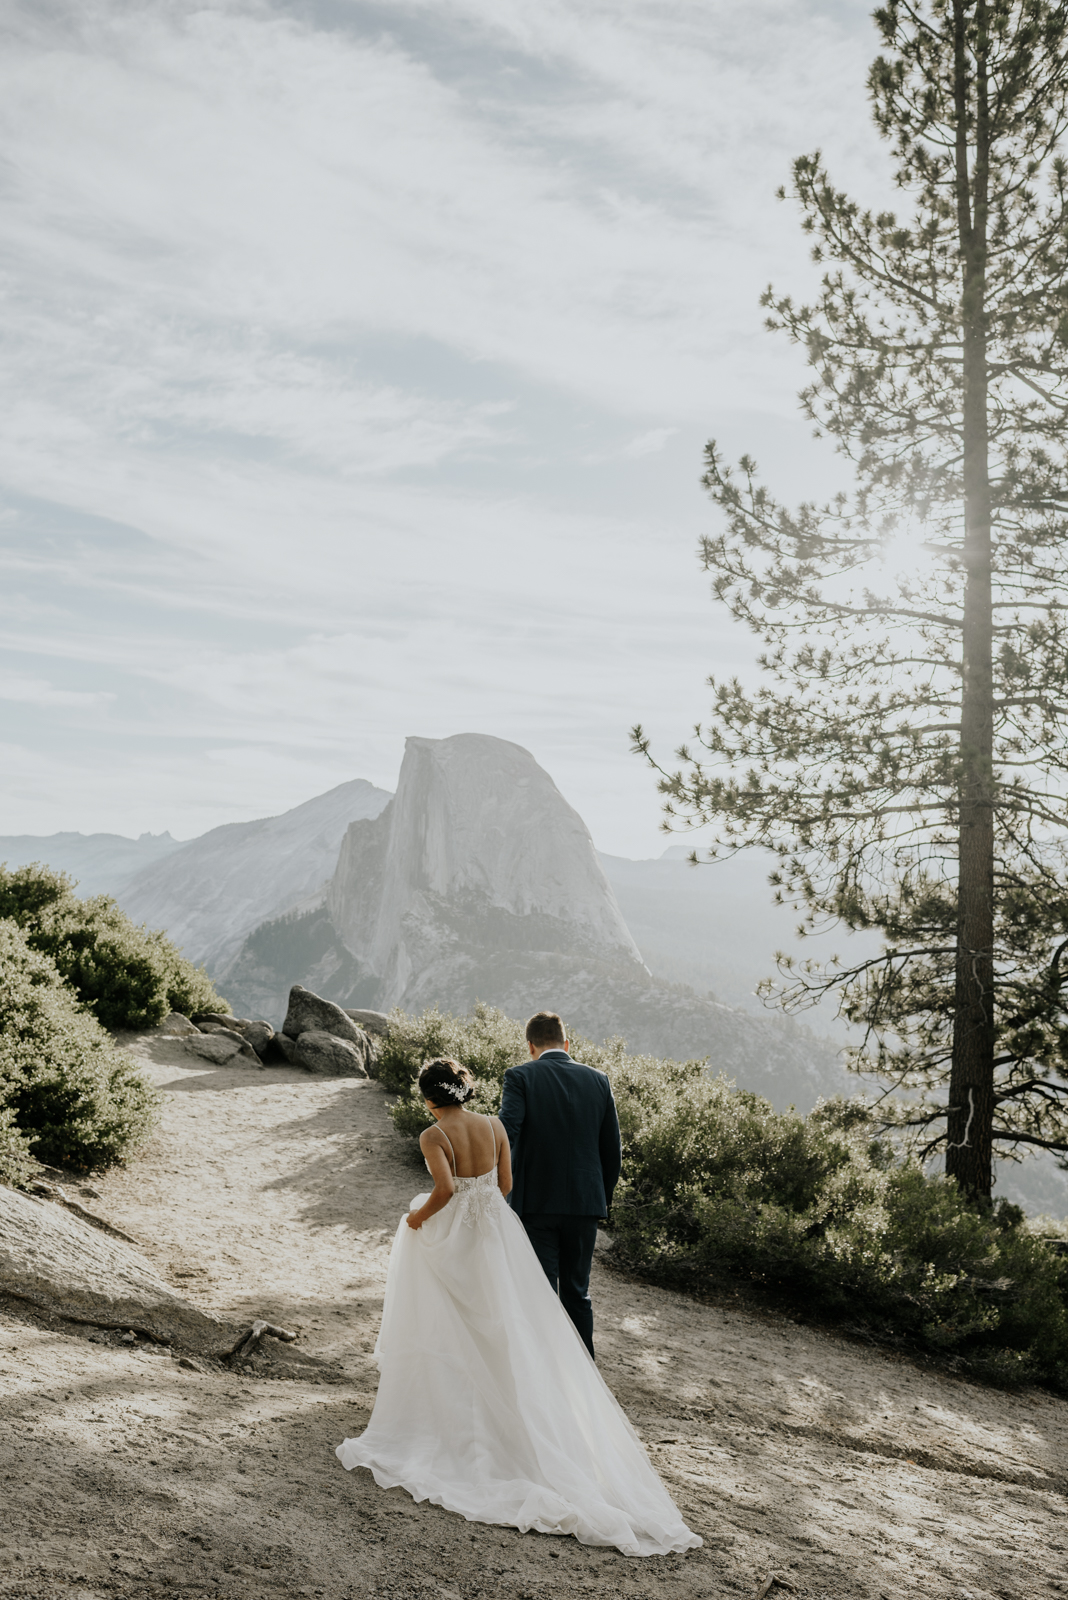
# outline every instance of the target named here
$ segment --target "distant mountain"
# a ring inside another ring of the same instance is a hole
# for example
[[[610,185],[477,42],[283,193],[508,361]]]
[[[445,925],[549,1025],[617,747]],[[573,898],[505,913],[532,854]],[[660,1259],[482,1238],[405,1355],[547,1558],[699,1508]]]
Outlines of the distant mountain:
[[[214,981],[238,1015],[266,1019],[279,1028],[286,1012],[289,989],[296,982],[344,1007],[377,1007],[379,985],[374,975],[365,975],[355,958],[342,942],[325,907],[325,891],[318,904],[304,911],[297,910],[262,923],[247,936],[235,956],[221,970],[213,973]]]
[[[189,959],[206,964],[213,975],[225,967],[249,933],[261,923],[323,895],[336,866],[341,839],[354,819],[375,817],[391,799],[390,794],[359,778],[341,785],[278,816],[221,826],[191,841],[126,882],[117,898],[133,920],[164,929]]]
[[[377,818],[358,820],[347,831],[324,903],[258,927],[217,981],[237,1009],[278,1018],[290,983],[301,982],[342,1004],[418,1010],[431,1004],[462,1014],[481,999],[520,1017],[542,1006],[560,1009],[575,1032],[598,1039],[623,1034],[632,1050],[670,1057],[710,1057],[714,1067],[783,1104],[811,1105],[820,1094],[837,1092],[846,1082],[832,1046],[780,1016],[755,1017],[649,975],[584,824],[529,753],[512,743],[477,734],[442,740],[408,739],[396,796]]]
[[[156,835],[144,833],[135,839],[108,833],[86,835],[75,832],[61,832],[47,836],[0,836],[0,861],[13,868],[39,862],[66,873],[76,880],[83,898],[103,893],[116,895],[134,875],[182,848],[182,843],[173,839],[168,832]]]

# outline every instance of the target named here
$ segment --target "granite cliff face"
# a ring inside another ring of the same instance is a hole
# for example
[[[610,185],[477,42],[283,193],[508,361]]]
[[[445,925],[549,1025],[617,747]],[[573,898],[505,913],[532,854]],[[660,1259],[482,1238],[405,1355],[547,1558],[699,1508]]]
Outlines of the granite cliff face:
[[[483,996],[486,983],[496,988],[510,971],[521,977],[534,955],[590,959],[634,976],[646,976],[641,956],[624,921],[584,823],[528,752],[512,743],[482,735],[466,734],[442,740],[408,738],[395,798],[376,819],[356,821],[347,829],[326,901],[331,923],[359,966],[364,982],[376,984],[375,1005],[412,1008],[449,999],[452,1008]]]
[[[363,780],[353,780],[278,816],[218,827],[180,847],[127,882],[117,895],[123,910],[136,921],[163,928],[188,958],[207,965],[214,974],[222,971],[257,925],[321,895],[336,865],[341,840],[353,819],[375,817],[389,801],[391,795]]]

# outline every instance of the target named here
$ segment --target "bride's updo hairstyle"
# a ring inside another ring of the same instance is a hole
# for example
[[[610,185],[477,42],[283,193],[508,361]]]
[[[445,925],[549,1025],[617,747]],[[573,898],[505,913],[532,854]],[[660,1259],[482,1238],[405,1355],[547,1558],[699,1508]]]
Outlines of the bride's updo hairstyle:
[[[433,1058],[425,1063],[420,1072],[418,1080],[419,1090],[424,1099],[437,1108],[462,1105],[475,1094],[474,1081],[469,1069],[451,1058]]]

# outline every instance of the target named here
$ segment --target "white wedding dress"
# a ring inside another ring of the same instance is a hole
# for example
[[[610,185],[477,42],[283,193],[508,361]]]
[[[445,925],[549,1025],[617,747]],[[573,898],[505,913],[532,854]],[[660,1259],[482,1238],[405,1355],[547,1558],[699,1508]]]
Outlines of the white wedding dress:
[[[375,1353],[381,1376],[371,1422],[359,1438],[346,1440],[335,1451],[345,1467],[367,1466],[383,1489],[397,1486],[474,1521],[575,1537],[587,1545],[614,1546],[626,1555],[647,1556],[686,1551],[703,1542],[687,1528],[635,1434],[549,1284],[521,1223],[500,1195],[495,1169],[480,1176],[456,1179],[453,1199],[415,1231],[402,1219],[391,1250],[381,1327]],[[412,1210],[426,1202],[425,1193],[413,1199]]]

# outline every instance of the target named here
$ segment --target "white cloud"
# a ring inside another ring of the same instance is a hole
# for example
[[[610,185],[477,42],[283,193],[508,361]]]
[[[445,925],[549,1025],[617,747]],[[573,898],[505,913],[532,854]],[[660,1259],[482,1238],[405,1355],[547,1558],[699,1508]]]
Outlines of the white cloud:
[[[796,269],[805,256],[795,224],[770,198],[797,143],[844,131],[857,97],[812,97],[816,71],[834,83],[857,65],[853,43],[796,4],[755,8],[671,6],[454,8],[581,79],[542,99],[462,92],[389,39],[318,32],[257,8],[105,7],[72,16],[51,50],[12,42],[0,67],[10,174],[5,218],[11,248],[33,272],[28,306],[52,323],[51,347],[77,367],[115,346],[126,353],[130,403],[178,356],[189,385],[216,383],[222,364],[246,366],[245,333],[264,340],[314,337],[326,345],[357,330],[432,338],[472,359],[497,361],[615,408],[690,410],[705,397],[712,364],[748,399],[782,362],[762,337],[754,292],[780,256]],[[444,3],[425,8],[440,21],[454,11]],[[271,386],[267,362],[256,381]]]
[[[662,450],[669,439],[677,434],[679,429],[668,427],[650,430],[632,439],[624,448],[622,453],[626,456],[635,459],[658,453]]]
[[[7,0],[0,72],[0,174],[0,475],[18,515],[5,522],[0,626],[13,680],[106,709],[107,739],[54,754],[46,719],[22,735],[6,798],[58,827],[94,825],[190,834],[213,820],[278,808],[352,774],[392,783],[404,734],[478,728],[529,743],[609,846],[655,838],[656,800],[647,774],[625,753],[628,723],[642,718],[671,745],[703,710],[705,673],[719,662],[744,664],[748,643],[711,610],[691,552],[706,512],[696,484],[703,433],[714,426],[790,429],[801,358],[763,334],[756,298],[765,280],[810,281],[797,219],[770,199],[793,154],[823,142],[844,179],[883,180],[862,125],[866,40],[829,10],[795,0],[541,0],[393,0],[387,13],[338,8],[321,28],[279,4],[168,0],[41,6]],[[814,460],[799,431],[776,456]]]
[[[115,695],[104,691],[84,691],[57,689],[48,680],[13,674],[0,673],[0,701],[43,708],[74,708],[83,709],[104,707],[114,701]]]

